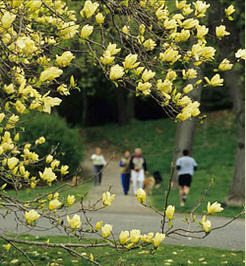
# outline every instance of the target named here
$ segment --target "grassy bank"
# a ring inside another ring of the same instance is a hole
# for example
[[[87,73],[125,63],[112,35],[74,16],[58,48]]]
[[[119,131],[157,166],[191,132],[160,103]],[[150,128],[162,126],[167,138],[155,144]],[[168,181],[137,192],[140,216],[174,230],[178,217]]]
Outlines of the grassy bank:
[[[207,188],[212,177],[214,180],[214,185],[206,197],[206,201],[216,201],[223,202],[229,188],[233,171],[234,158],[236,146],[235,123],[233,116],[230,112],[224,111],[222,112],[210,113],[202,125],[198,123],[193,151],[193,155],[199,165],[199,169],[194,176],[190,194],[185,208],[179,208],[178,190],[173,190],[170,195],[169,202],[177,207],[177,211],[184,212],[191,210],[196,203]],[[172,121],[168,119],[162,120],[140,121],[133,121],[128,125],[121,127],[114,124],[101,127],[86,128],[87,137],[87,141],[95,146],[100,145],[104,150],[110,146],[117,152],[122,152],[126,149],[133,151],[135,147],[141,147],[146,158],[149,172],[151,173],[157,170],[161,171],[164,179],[164,183],[160,189],[154,190],[151,200],[155,207],[162,209],[163,205],[164,195],[167,185],[169,176],[175,137],[176,124]],[[226,207],[224,213],[218,215],[232,216],[239,212],[242,208],[234,208]],[[206,207],[204,202],[198,210],[199,213]]]
[[[218,265],[239,266],[243,265],[244,255],[243,251],[238,251],[215,249],[203,247],[189,247],[174,245],[161,245],[154,255],[149,255],[148,250],[135,250],[124,253],[117,253],[116,251],[109,248],[84,249],[80,248],[76,249],[79,254],[84,253],[88,258],[91,252],[93,254],[95,259],[102,265],[114,266],[119,265],[145,266],[150,265],[187,265],[192,264],[197,266],[205,264],[211,266]],[[84,259],[73,256],[62,249],[54,248],[35,248],[31,246],[16,245],[26,252],[35,265],[63,265],[67,266],[74,265],[93,265]],[[10,261],[18,260],[14,265],[28,265],[27,262],[22,254],[12,247],[11,248],[8,253],[3,249],[2,245],[6,244],[0,239],[0,265],[12,265]],[[37,238],[29,236],[23,236],[26,240],[45,241],[49,238],[51,243],[60,242],[66,242],[67,238],[59,236],[42,238],[42,237]],[[71,238],[70,242],[79,242],[75,239]]]

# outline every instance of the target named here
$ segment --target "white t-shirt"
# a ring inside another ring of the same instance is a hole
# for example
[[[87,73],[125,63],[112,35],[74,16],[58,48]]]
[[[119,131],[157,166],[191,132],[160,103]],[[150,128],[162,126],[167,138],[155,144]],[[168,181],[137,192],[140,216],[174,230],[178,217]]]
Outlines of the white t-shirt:
[[[91,157],[92,160],[94,165],[106,165],[106,162],[103,155],[101,155],[93,154]]]
[[[182,156],[184,157],[180,157],[176,162],[176,166],[180,166],[180,170],[178,170],[178,175],[188,174],[193,175],[194,171],[194,167],[198,166],[197,165],[196,161],[191,157],[189,156]]]

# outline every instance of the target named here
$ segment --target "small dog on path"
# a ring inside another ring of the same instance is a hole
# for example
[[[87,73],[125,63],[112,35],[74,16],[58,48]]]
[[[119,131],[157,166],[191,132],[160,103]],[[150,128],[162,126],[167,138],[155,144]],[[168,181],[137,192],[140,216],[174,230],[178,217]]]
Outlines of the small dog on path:
[[[144,180],[144,189],[147,195],[151,195],[152,194],[152,190],[153,190],[155,184],[155,180],[154,177],[150,176],[152,177],[146,178]]]

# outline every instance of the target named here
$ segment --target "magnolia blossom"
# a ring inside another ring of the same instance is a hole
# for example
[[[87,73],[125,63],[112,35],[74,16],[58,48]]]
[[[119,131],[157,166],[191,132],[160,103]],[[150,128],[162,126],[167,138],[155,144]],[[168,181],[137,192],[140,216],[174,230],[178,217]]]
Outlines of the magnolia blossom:
[[[232,69],[233,65],[234,64],[230,64],[230,61],[228,59],[224,59],[219,65],[218,69],[222,71],[227,71]]]
[[[209,214],[218,213],[216,212],[221,212],[225,209],[222,208],[220,203],[216,202],[215,201],[212,205],[210,202],[208,202],[207,207],[207,213]]]
[[[38,219],[40,216],[37,211],[32,209],[33,210],[28,211],[30,212],[25,212],[25,216],[24,214],[26,220],[28,224],[30,224]]]
[[[35,141],[35,143],[36,145],[45,143],[45,138],[43,136],[41,137]]]
[[[12,158],[7,159],[8,168],[11,170],[14,169],[17,164],[18,164],[19,160],[19,159],[15,157],[10,157]]]
[[[141,234],[140,230],[138,230],[134,229],[130,231],[130,241],[135,244],[138,242],[139,242],[140,238],[141,238]]]
[[[105,18],[102,13],[98,13],[95,17],[96,21],[98,24],[102,24],[103,23]]]
[[[145,202],[146,198],[146,192],[141,188],[140,187],[137,191],[136,195],[137,199],[141,204]]]
[[[244,49],[239,49],[235,54],[235,56],[236,58],[245,60],[246,54],[246,50]]]
[[[156,74],[156,73],[150,70],[145,69],[142,75],[142,80],[143,78],[144,82],[146,82],[153,78]]]
[[[104,206],[111,206],[112,202],[115,198],[115,194],[110,195],[112,194],[108,191],[106,193],[105,191],[102,195],[102,201]]]
[[[208,85],[216,87],[217,86],[223,86],[223,83],[224,79],[220,78],[220,76],[221,75],[217,74],[213,76],[211,80],[210,80],[206,77],[204,78],[208,84]]]
[[[62,204],[58,199],[53,199],[55,200],[51,200],[49,203],[49,207],[48,205],[49,209],[50,210],[54,210],[60,208]]]
[[[138,67],[138,66],[140,63],[141,62],[136,62],[137,60],[138,55],[136,54],[131,54],[130,52],[130,54],[126,56],[124,61],[123,64],[124,68],[127,69],[132,69]]]
[[[63,74],[63,71],[60,69],[56,67],[50,67],[41,72],[40,77],[40,81],[43,82],[47,81],[51,81],[60,76]]]
[[[56,55],[56,61],[59,65],[60,66],[64,67],[68,65],[69,65],[73,58],[75,58],[75,56],[69,51],[64,52],[61,56]]]
[[[230,35],[230,33],[226,31],[226,27],[223,25],[219,25],[221,26],[216,27],[216,36],[220,39],[225,36],[226,36]]]
[[[112,231],[112,225],[108,224],[104,224],[106,225],[102,226],[101,230],[102,232],[102,236],[105,238],[109,237]]]
[[[153,241],[153,243],[154,247],[158,247],[165,238],[165,234],[159,233],[157,232],[154,237],[152,241]]]
[[[208,219],[207,221],[205,214],[202,219],[201,226],[202,224],[203,230],[207,233],[209,233],[211,230],[211,223]]]
[[[122,78],[124,74],[124,68],[117,64],[111,67],[109,76],[111,80],[116,80]]]
[[[50,168],[45,167],[45,169],[43,173],[39,171],[39,174],[41,178],[42,179],[48,182],[48,183],[52,183],[55,179],[56,181],[57,176],[56,175],[53,171],[52,168],[48,167]]]
[[[171,219],[172,221],[173,217],[175,210],[175,206],[169,205],[166,210],[165,212],[166,216],[170,221]]]
[[[81,35],[80,33],[81,38],[85,39],[87,38],[92,34],[93,30],[93,26],[91,26],[88,24],[84,26],[83,27],[81,31]]]
[[[95,230],[98,231],[100,230],[103,224],[103,223],[102,219],[101,221],[98,221],[95,226]]]
[[[67,221],[69,225],[73,230],[78,229],[80,228],[82,224],[80,218],[80,216],[76,214],[72,217],[72,219],[70,219],[70,218],[67,214]]]
[[[87,0],[86,2],[85,0],[84,8],[81,10],[80,15],[83,17],[90,18],[92,15],[93,17],[93,15],[99,6],[99,4],[97,2],[93,3],[89,0]]]
[[[67,200],[68,205],[71,206],[75,201],[75,196],[73,195],[68,195]]]
[[[121,244],[125,244],[129,239],[129,231],[121,231],[120,235],[119,236],[119,240]]]

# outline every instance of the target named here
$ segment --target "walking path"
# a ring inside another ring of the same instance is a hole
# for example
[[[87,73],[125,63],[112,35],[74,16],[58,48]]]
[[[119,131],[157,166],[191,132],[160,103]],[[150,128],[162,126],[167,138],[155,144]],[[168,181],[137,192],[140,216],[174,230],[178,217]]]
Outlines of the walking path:
[[[149,209],[141,205],[131,191],[129,195],[125,196],[122,191],[119,171],[118,160],[110,161],[110,165],[104,170],[102,185],[94,187],[90,191],[88,196],[90,200],[94,200],[100,198],[102,193],[111,187],[111,193],[115,193],[116,197],[111,206],[92,214],[91,216],[94,222],[101,220],[105,223],[113,224],[113,230],[117,235],[122,230],[140,229],[142,233],[155,232],[160,232],[160,227],[161,217]],[[226,227],[213,232],[204,239],[203,240],[191,238],[169,237],[165,239],[165,243],[176,244],[182,244],[192,246],[203,246],[227,249],[245,250],[245,241],[244,237],[245,231],[245,224],[244,219],[238,219]],[[231,218],[221,217],[210,217],[211,222],[213,227],[219,226],[228,222]],[[184,222],[184,215],[180,214],[175,214],[175,218],[174,222],[175,226],[185,228],[186,224]],[[91,166],[91,162],[85,161],[84,166]],[[191,228],[195,229],[199,228],[201,227],[197,224]]]
[[[111,186],[111,192],[117,195],[111,206],[96,212],[91,212],[89,216],[92,218],[92,223],[95,224],[98,220],[103,220],[104,224],[108,223],[113,225],[113,230],[116,236],[117,237],[121,230],[141,229],[141,233],[156,232],[160,232],[160,227],[161,217],[149,209],[142,206],[137,200],[131,191],[129,195],[125,196],[122,191],[120,179],[119,165],[118,167],[119,158],[115,158],[115,160],[111,161],[109,166],[105,169],[101,186],[93,187],[88,195],[88,201],[91,201],[100,199],[103,192],[107,190]],[[193,246],[203,246],[227,249],[244,250],[245,246],[244,238],[245,232],[245,224],[244,219],[238,219],[229,225],[210,234],[206,238],[202,240],[191,238],[171,237],[165,238],[165,243]],[[64,233],[58,231],[55,227],[51,230],[47,231],[26,231],[25,227],[21,226],[17,228],[12,214],[10,214],[7,220],[0,217],[0,229],[8,230],[9,233],[18,232],[25,232],[29,234],[40,235],[44,235],[51,234],[55,235]],[[231,219],[224,217],[210,217],[211,222],[213,227],[224,224]],[[185,228],[184,215],[180,214],[175,214],[174,221],[175,227],[179,227]],[[85,168],[92,169],[92,163],[86,159],[83,164]],[[44,220],[39,219],[39,225],[43,226],[47,225]],[[200,225],[196,224],[190,229],[200,229]],[[73,209],[76,210],[76,203]]]

